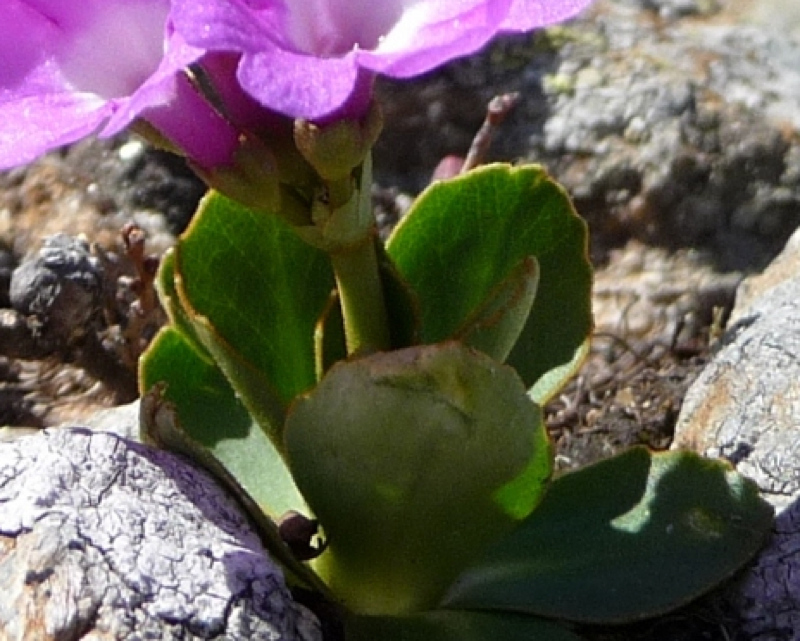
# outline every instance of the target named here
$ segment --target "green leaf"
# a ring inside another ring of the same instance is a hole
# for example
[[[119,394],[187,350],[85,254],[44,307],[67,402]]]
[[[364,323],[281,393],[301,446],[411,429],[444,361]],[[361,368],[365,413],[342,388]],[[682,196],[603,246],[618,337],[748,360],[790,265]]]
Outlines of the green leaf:
[[[456,332],[455,337],[466,345],[479,349],[499,362],[505,361],[516,343],[527,321],[535,298],[539,275],[538,265],[535,258],[530,256],[525,259],[492,291],[484,302],[466,321],[461,329]]]
[[[442,604],[450,608],[508,610],[583,622],[612,623],[631,621],[659,614],[683,605],[721,582],[744,564],[761,546],[772,525],[772,508],[759,497],[756,485],[733,471],[728,465],[685,452],[650,454],[645,448],[635,448],[625,453],[555,480],[540,506],[520,527],[493,546],[483,559],[457,579]]]
[[[232,496],[251,519],[263,543],[274,559],[282,563],[292,582],[313,589],[318,589],[327,595],[326,588],[311,571],[293,556],[289,547],[283,540],[276,523],[263,512],[260,505],[230,472],[228,468],[208,449],[192,438],[183,427],[175,405],[165,397],[166,385],[159,383],[142,396],[140,408],[140,422],[143,440],[160,448],[186,456],[211,474]],[[253,426],[254,431],[259,432],[257,427]]]
[[[175,253],[171,250],[162,258],[157,279],[157,286],[160,298],[167,312],[172,325],[200,356],[212,362],[216,359],[221,373],[227,374],[227,380],[236,387],[243,398],[248,400],[248,407],[261,427],[268,426],[281,426],[285,418],[285,408],[273,391],[270,381],[239,354],[221,337],[215,331],[206,318],[196,314],[192,317],[182,304],[176,281],[180,281],[180,277],[175,275]],[[182,374],[180,368],[171,373],[177,382]],[[142,388],[142,393],[146,392],[148,388]]]
[[[226,341],[206,317],[196,314],[192,318],[194,332],[199,337],[207,351],[213,358],[217,366],[251,416],[271,440],[274,446],[282,451],[282,430],[285,419],[285,407],[276,393],[271,380],[249,360]]]
[[[212,454],[230,473],[267,514],[276,518],[290,510],[308,513],[308,509],[298,491],[286,465],[265,434],[255,423],[209,355],[195,350],[190,342],[174,328],[169,327],[161,330],[143,357],[140,366],[141,390],[147,391],[157,384],[166,382],[165,399],[174,404],[183,430],[187,437]]]
[[[489,165],[450,180],[435,183],[420,195],[412,209],[395,230],[388,243],[387,250],[403,277],[420,299],[422,342],[435,343],[452,337],[521,261],[533,255],[539,263],[540,277],[537,297],[522,333],[507,362],[515,368],[527,386],[531,387],[547,372],[574,360],[576,353],[587,338],[592,326],[590,304],[591,270],[588,258],[586,225],[575,213],[565,192],[538,166],[511,167],[504,165]]]
[[[542,406],[546,405],[578,371],[589,352],[591,345],[591,338],[587,337],[583,343],[578,346],[570,360],[550,370],[539,378],[529,391],[532,400]]]
[[[175,260],[175,285],[196,333],[227,375],[251,413],[263,421],[276,414],[274,398],[283,410],[294,397],[315,385],[314,328],[335,284],[327,255],[303,243],[279,217],[252,211],[212,191],[203,201],[191,225],[177,245]],[[280,442],[281,422],[263,426],[276,443]],[[238,378],[244,367],[245,376]]]
[[[581,641],[581,638],[564,627],[542,619],[511,613],[437,610],[413,615],[398,617],[353,617],[345,622],[345,635],[348,641],[557,641]]]
[[[336,363],[313,392],[295,402],[288,416],[285,437],[289,465],[297,484],[325,531],[329,547],[314,564],[333,592],[355,612],[374,614],[395,614],[433,607],[455,576],[490,543],[530,513],[540,499],[551,472],[552,452],[539,407],[529,400],[525,388],[513,370],[453,341],[444,345],[422,346]]]
[[[155,283],[160,302],[167,314],[170,324],[178,330],[186,340],[188,340],[199,353],[205,353],[205,349],[195,332],[188,314],[181,304],[180,299],[175,283],[175,253],[174,248],[170,248],[161,258]],[[141,393],[145,393],[147,389],[141,389]]]

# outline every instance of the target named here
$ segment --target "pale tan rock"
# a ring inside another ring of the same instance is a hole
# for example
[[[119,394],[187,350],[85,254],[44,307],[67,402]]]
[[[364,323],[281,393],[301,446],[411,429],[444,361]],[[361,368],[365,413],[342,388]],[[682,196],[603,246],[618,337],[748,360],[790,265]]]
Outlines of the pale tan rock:
[[[800,232],[796,232],[779,258],[763,274],[746,280],[740,288],[730,324],[712,360],[687,393],[676,427],[674,447],[691,449],[708,456],[727,458],[737,465],[737,469],[757,482],[767,498],[780,511],[800,496]]]
[[[800,234],[798,230],[788,243],[785,250],[763,274],[750,278],[740,287],[732,321],[714,357],[687,393],[677,425],[674,446],[692,449],[708,456],[728,458],[740,472],[756,481],[767,499],[776,507],[778,513],[771,540],[737,582],[718,595],[738,619],[738,638],[754,641],[774,641],[800,638]]]
[[[608,264],[595,271],[592,303],[596,332],[618,335],[634,343],[638,341],[661,342],[666,345],[675,339],[681,325],[704,327],[712,316],[714,307],[728,308],[743,277],[739,272],[721,274],[713,269],[707,254],[691,250],[668,251],[663,249],[650,247],[631,240],[625,247],[611,251]]]

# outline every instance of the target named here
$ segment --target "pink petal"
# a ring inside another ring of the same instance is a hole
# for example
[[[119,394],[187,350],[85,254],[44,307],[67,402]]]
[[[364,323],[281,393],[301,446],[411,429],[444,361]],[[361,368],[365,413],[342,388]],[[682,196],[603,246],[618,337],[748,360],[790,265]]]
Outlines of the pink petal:
[[[111,105],[91,95],[70,93],[54,93],[23,97],[17,100],[0,102],[0,171],[28,163],[50,150],[74,142],[96,131],[109,114]]]
[[[269,3],[250,0],[174,0],[171,15],[176,28],[191,44],[208,50],[257,53],[268,39],[280,38],[276,23],[276,11],[275,2]]]
[[[351,53],[341,58],[321,58],[289,52],[267,42],[258,54],[245,54],[240,64],[238,75],[244,89],[269,109],[295,117],[317,120],[326,116],[344,105],[355,89],[359,73],[355,54]]]
[[[188,46],[177,34],[170,33],[166,56],[163,51],[169,0],[82,0],[74,3],[61,0],[4,0],[3,33],[0,39],[0,169],[26,163],[50,149],[73,142],[102,128],[102,135],[112,135],[130,123],[144,111],[156,105],[168,105],[175,96],[175,75],[202,55],[202,51]]]
[[[570,17],[587,5],[589,0],[385,0],[375,11],[355,0],[236,0],[174,0],[173,13],[176,26],[192,44],[209,50],[242,53],[238,75],[243,88],[266,107],[291,116],[316,120],[350,108],[359,87],[375,73],[404,78],[422,74],[450,60],[476,52],[500,31],[525,31]]]
[[[157,104],[142,109],[141,117],[153,125],[161,132],[193,162],[204,170],[209,171],[216,167],[232,164],[239,145],[240,132],[221,117],[190,83],[186,75],[177,75],[170,78],[169,87],[170,92],[169,99],[162,104]]]
[[[50,149],[73,142],[95,131],[109,114],[110,109],[106,102],[90,93],[78,93],[69,87],[57,65],[53,64],[52,57],[61,36],[58,25],[32,5],[17,0],[7,0],[3,16],[4,32],[0,42],[0,170],[30,162]]]
[[[395,77],[410,77],[424,73],[453,59],[474,53],[488,42],[495,34],[510,9],[510,0],[461,0],[457,2],[421,2],[414,6],[423,8],[407,24],[399,23],[374,51],[359,51],[359,64],[379,73]]]
[[[115,101],[116,105],[115,112],[103,130],[103,136],[109,136],[114,135],[128,125],[143,111],[149,107],[168,104],[174,97],[174,76],[199,59],[204,54],[203,50],[189,46],[179,34],[171,32],[167,45],[167,49],[157,69],[138,87],[134,87],[131,94]]]
[[[526,32],[538,27],[550,25],[575,16],[590,4],[593,0],[514,0],[510,11],[501,27],[501,31],[512,32]]]

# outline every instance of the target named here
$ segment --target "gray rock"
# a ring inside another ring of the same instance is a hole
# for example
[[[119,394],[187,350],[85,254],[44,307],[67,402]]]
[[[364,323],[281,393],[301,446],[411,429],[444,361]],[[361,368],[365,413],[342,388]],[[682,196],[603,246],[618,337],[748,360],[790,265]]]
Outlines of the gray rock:
[[[688,391],[676,427],[675,446],[693,449],[711,457],[724,457],[735,463],[739,471],[755,480],[766,496],[780,511],[800,497],[800,431],[796,428],[800,414],[800,230],[792,237],[784,252],[764,274],[746,280],[740,287],[729,327],[712,360]]]
[[[10,289],[11,309],[0,309],[0,355],[22,359],[40,359],[55,357],[77,365],[108,389],[110,397],[118,403],[128,402],[137,397],[135,366],[139,338],[147,331],[154,331],[156,313],[135,315],[132,301],[125,301],[124,279],[117,257],[100,251],[99,257],[84,238],[60,233],[44,238],[41,247],[30,253],[12,273]]]
[[[12,272],[10,286],[10,299],[12,307],[21,314],[35,317],[47,333],[58,337],[65,343],[72,342],[74,337],[83,335],[101,307],[103,298],[103,268],[101,262],[92,255],[88,243],[84,240],[63,234],[57,234],[45,239],[40,249],[28,257]]]
[[[779,511],[771,540],[740,580],[720,595],[739,622],[743,637],[755,641],[800,638],[800,432],[797,427],[800,416],[800,230],[794,234],[783,253],[763,274],[748,279],[740,286],[730,326],[712,360],[688,391],[676,428],[674,447],[692,449],[710,457],[724,457],[734,463],[739,471],[757,482],[765,496]]]
[[[655,11],[663,18],[672,19],[687,16],[705,15],[715,13],[720,5],[714,0],[620,0],[622,3],[648,10]]]
[[[0,594],[0,637],[9,640],[133,639],[197,640],[201,639],[315,641],[321,638],[318,622],[309,611],[293,602],[279,568],[270,561],[258,538],[238,509],[208,476],[178,457],[104,433],[61,428],[0,443]]]
[[[762,266],[776,253],[800,221],[800,151],[796,133],[800,125],[800,46],[758,26],[726,21],[724,16],[664,23],[608,2],[598,5],[596,20],[574,26],[573,41],[559,52],[560,59],[542,86],[552,108],[542,125],[542,133],[527,136],[532,148],[522,151],[527,158],[544,160],[573,192],[579,210],[593,220],[595,229],[610,236],[632,234],[639,239],[665,246],[704,246],[712,249],[724,269]]]
[[[767,546],[739,580],[719,595],[724,602],[725,609],[733,613],[738,620],[739,635],[735,638],[751,641],[794,641],[800,637],[800,557],[800,502],[796,501],[777,517],[772,537]]]

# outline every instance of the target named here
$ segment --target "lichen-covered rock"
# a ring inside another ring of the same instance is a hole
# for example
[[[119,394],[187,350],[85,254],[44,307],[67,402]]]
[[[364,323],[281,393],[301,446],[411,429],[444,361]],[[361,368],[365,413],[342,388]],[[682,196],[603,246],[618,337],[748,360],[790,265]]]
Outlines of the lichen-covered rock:
[[[719,595],[738,622],[742,637],[751,641],[768,641],[800,638],[800,432],[797,427],[800,416],[800,235],[799,231],[794,234],[781,255],[763,274],[749,278],[740,286],[730,325],[714,357],[688,391],[676,428],[674,447],[692,449],[708,456],[727,458],[744,474],[757,482],[764,496],[779,511],[771,540],[739,580]]]
[[[727,458],[736,464],[739,471],[756,481],[767,499],[780,511],[800,498],[800,371],[800,232],[796,232],[779,258],[762,274],[746,280],[740,287],[729,327],[712,360],[688,391],[676,427],[674,446],[692,449],[708,456]]]
[[[58,428],[0,443],[0,638],[10,641],[113,640],[193,640],[206,639],[284,641],[318,641],[321,636],[315,617],[292,600],[279,568],[270,561],[253,530],[234,504],[208,476],[179,457],[107,434],[81,429]]]

